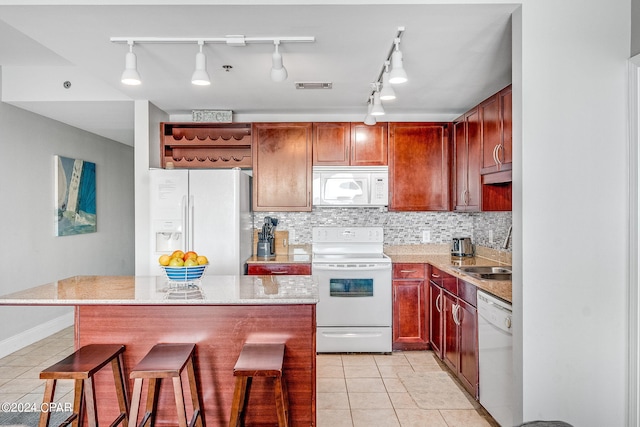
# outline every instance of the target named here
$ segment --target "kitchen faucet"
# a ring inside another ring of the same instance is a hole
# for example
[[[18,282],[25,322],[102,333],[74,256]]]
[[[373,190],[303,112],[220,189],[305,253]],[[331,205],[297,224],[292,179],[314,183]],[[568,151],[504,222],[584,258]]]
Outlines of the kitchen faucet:
[[[507,236],[506,237],[502,246],[503,249],[508,249],[509,242],[512,232],[512,225],[511,225],[508,230]]]

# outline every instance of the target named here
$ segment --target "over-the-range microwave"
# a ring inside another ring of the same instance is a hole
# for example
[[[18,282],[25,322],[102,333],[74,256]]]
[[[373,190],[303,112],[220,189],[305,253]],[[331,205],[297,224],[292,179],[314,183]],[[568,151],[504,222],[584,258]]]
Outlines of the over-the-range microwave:
[[[353,207],[388,206],[388,166],[313,166],[313,206]]]

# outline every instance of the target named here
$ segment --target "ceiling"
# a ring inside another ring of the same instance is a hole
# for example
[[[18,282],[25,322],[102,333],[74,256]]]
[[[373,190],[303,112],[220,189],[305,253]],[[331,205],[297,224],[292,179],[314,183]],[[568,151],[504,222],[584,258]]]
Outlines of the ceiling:
[[[399,27],[406,27],[400,44],[410,82],[394,86],[398,99],[383,104],[387,115],[380,120],[450,120],[511,82],[511,15],[515,5],[432,5],[355,4],[351,5],[201,5],[181,6],[159,5],[130,6],[114,5],[0,6],[0,66],[2,70],[2,101],[128,145],[133,145],[133,100],[148,100],[173,118],[189,117],[194,109],[233,110],[234,121],[282,120],[303,120],[360,121],[364,119],[371,83],[377,79]],[[120,81],[127,45],[110,42],[111,37],[222,37],[241,34],[247,37],[281,37],[314,36],[314,43],[282,43],[280,49],[289,77],[284,83],[270,81],[272,43],[248,44],[242,47],[211,43],[204,46],[212,86],[193,86],[189,81],[195,65],[196,44],[137,44],[134,48],[143,82],[141,86],[124,86]],[[333,82],[331,90],[296,90],[294,82]],[[232,70],[224,71],[222,65],[232,65]]]

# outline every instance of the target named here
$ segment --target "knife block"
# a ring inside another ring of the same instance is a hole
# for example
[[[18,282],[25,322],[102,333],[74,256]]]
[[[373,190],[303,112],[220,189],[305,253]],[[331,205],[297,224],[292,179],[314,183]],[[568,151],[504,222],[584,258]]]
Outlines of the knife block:
[[[281,231],[275,230],[275,255],[287,255],[289,248],[289,238],[288,240],[289,232],[286,230]],[[254,229],[253,238],[253,248],[257,248],[258,241],[259,241],[258,237],[259,229]],[[257,251],[256,254],[257,257]]]

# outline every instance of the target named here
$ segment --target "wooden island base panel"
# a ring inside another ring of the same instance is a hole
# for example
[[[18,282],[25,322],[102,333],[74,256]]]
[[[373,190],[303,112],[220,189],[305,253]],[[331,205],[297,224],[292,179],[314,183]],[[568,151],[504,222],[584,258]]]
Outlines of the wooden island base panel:
[[[202,407],[206,427],[227,426],[229,422],[235,383],[233,369],[245,343],[285,343],[283,375],[288,387],[290,425],[296,427],[316,426],[316,305],[318,301],[317,281],[310,275],[264,276],[205,276],[198,283],[197,287],[177,288],[163,277],[145,276],[76,276],[0,297],[0,305],[25,306],[73,306],[75,310],[75,348],[95,343],[124,344],[123,362],[130,395],[133,388],[129,373],[157,343],[195,343],[196,375],[200,385]],[[253,382],[245,421],[248,426],[273,426],[278,424],[272,379],[260,378]],[[112,373],[106,369],[94,375],[99,422],[113,419],[119,412]],[[177,412],[171,381],[161,381],[156,426],[177,426]],[[189,387],[183,387],[188,418],[193,417]],[[147,391],[143,390],[141,403],[145,406]],[[188,379],[186,369],[182,379],[185,384]]]
[[[291,426],[315,426],[315,305],[302,305],[234,306],[77,306],[76,311],[76,347],[94,343],[122,343],[126,345],[124,356],[125,373],[129,371],[158,342],[196,342],[196,371],[201,387],[204,417],[207,427],[228,425],[235,382],[233,369],[244,343],[285,343],[284,375],[289,391]],[[246,418],[246,425],[277,425],[277,419],[272,380],[260,379],[253,382]],[[108,373],[96,376],[99,419],[110,419],[120,411],[112,389],[113,378]],[[177,418],[173,391],[170,382],[162,382],[158,407],[158,425],[174,425]],[[192,415],[190,406],[191,396],[185,387],[185,398],[188,414]],[[146,402],[146,389],[141,401]],[[130,381],[129,393],[133,385]]]

